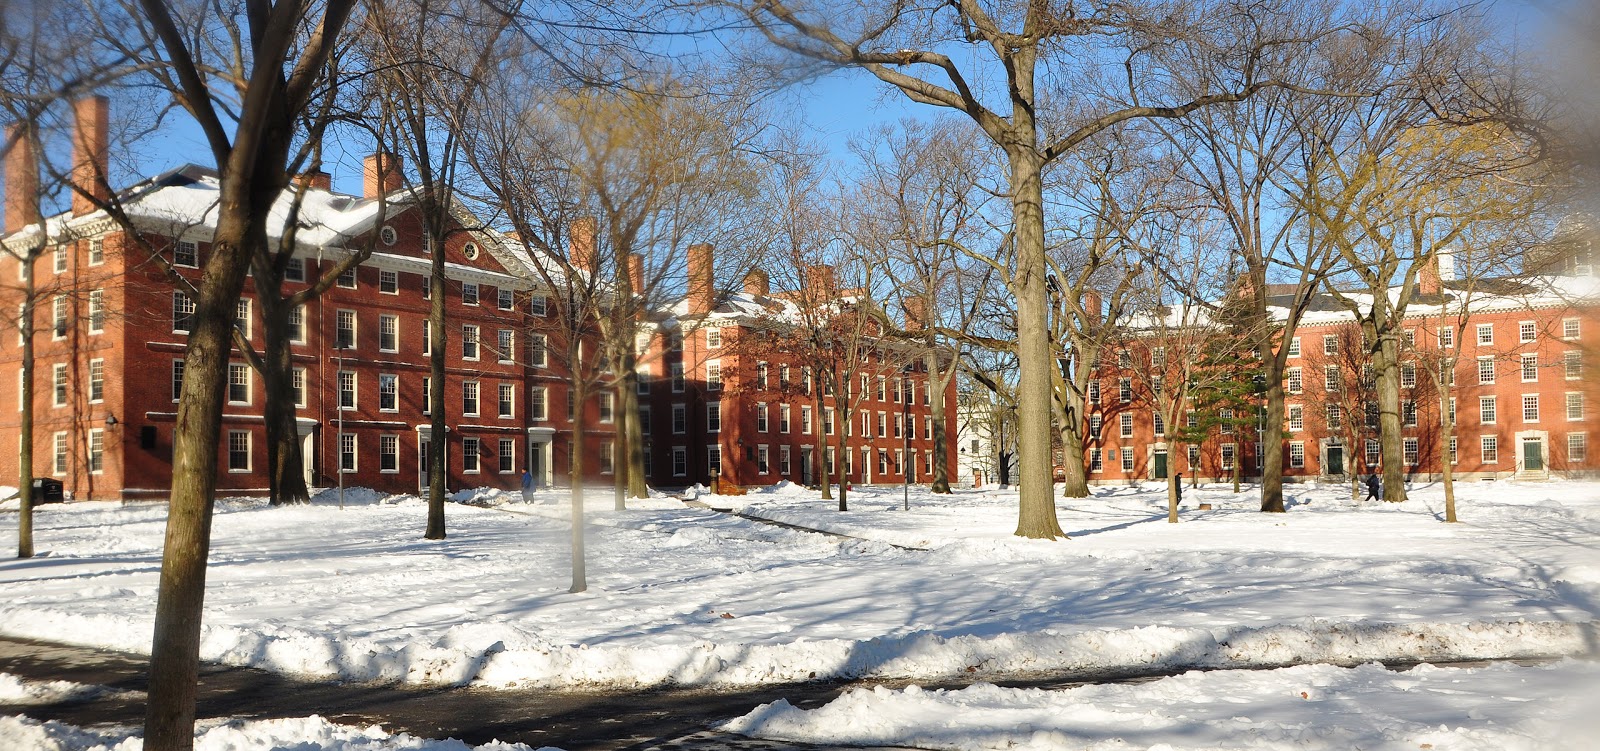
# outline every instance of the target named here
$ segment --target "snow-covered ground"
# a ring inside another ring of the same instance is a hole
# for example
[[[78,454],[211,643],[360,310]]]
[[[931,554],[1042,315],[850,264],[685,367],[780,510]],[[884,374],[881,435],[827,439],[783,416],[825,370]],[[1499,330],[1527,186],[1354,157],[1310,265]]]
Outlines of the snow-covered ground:
[[[1351,503],[1347,487],[1292,487],[1289,514],[1260,515],[1256,495],[1219,485],[1186,490],[1183,524],[1166,524],[1161,486],[1098,488],[1093,498],[1058,500],[1059,517],[1072,539],[1052,542],[1015,539],[1016,492],[989,489],[939,496],[913,491],[908,514],[898,488],[857,489],[846,514],[799,487],[701,501],[848,537],[787,530],[657,497],[615,513],[610,492],[591,492],[588,509],[589,592],[570,595],[566,495],[492,495],[448,508],[449,539],[424,541],[425,505],[417,499],[348,491],[343,510],[328,493],[308,507],[275,509],[253,500],[219,501],[208,582],[203,658],[320,678],[509,686],[645,686],[665,684],[737,684],[851,677],[928,681],[1071,671],[1110,674],[1170,669],[1278,666],[1304,662],[1593,655],[1600,599],[1600,482],[1494,483],[1459,485],[1462,524],[1443,525],[1440,488],[1421,485],[1406,504]],[[0,563],[0,633],[141,652],[148,649],[166,508],[152,504],[77,503],[42,507],[35,522],[38,558]],[[1350,677],[1372,695],[1398,690],[1365,667]],[[1528,675],[1573,683],[1593,677],[1584,665]],[[1261,681],[1265,672],[1181,677],[1185,681]],[[983,692],[925,695],[958,706]],[[15,537],[16,516],[2,514],[0,539]],[[1127,703],[1162,702],[1159,694],[1132,694]],[[1046,731],[1092,736],[1093,731],[1067,726]],[[1197,725],[1216,720],[1192,707]]]

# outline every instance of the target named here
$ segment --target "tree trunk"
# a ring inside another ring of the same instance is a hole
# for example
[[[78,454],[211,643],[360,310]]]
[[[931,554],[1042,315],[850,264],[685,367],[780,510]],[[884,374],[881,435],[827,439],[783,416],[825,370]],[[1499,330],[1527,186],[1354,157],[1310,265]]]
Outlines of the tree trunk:
[[[582,379],[577,374],[582,372],[576,347],[569,347],[569,359],[574,373],[572,387],[573,399],[576,406],[576,419],[571,422],[571,441],[569,445],[570,525],[571,583],[569,593],[581,593],[587,590],[584,521],[583,447],[586,439],[585,423],[581,416],[587,395]]]
[[[816,385],[813,397],[814,414],[818,421],[815,427],[817,437],[816,444],[817,448],[816,453],[813,457],[814,469],[814,475],[820,478],[821,499],[832,500],[830,471],[827,466],[826,455],[827,443],[825,430],[826,418],[824,411],[824,403],[821,392],[821,378],[813,378],[812,383]]]
[[[839,487],[838,510],[842,512],[848,510],[847,499],[848,487],[850,483],[848,468],[851,463],[851,456],[849,452],[848,433],[854,413],[847,408],[840,410],[836,407],[837,416],[842,420],[842,424],[836,424],[839,454],[835,465],[839,475]],[[837,405],[844,392],[842,389],[835,389],[835,403]]]
[[[309,490],[306,485],[301,447],[292,377],[292,365],[288,326],[289,307],[282,299],[276,285],[265,281],[258,274],[256,281],[263,322],[264,351],[261,360],[265,399],[263,414],[265,423],[268,460],[270,505],[309,504]]]
[[[955,365],[953,361],[948,375],[938,367],[938,355],[930,351],[926,357],[926,364],[929,375],[927,384],[930,389],[930,417],[933,421],[933,475],[930,489],[931,493],[946,494],[951,492],[947,462],[949,438],[946,433],[946,406],[945,399],[946,387],[954,372]]]
[[[1450,384],[1443,382],[1444,378],[1438,375],[1439,369],[1435,368],[1436,383],[1439,383],[1442,434],[1439,451],[1445,504],[1445,523],[1457,523],[1454,488],[1453,467],[1450,455],[1450,443],[1455,434],[1455,423],[1450,414],[1449,405],[1451,390]],[[1454,371],[1454,362],[1449,362],[1450,373]]]
[[[200,282],[195,318],[188,341],[180,402],[174,430],[172,484],[151,651],[145,731],[146,748],[157,750],[192,748],[201,628],[224,394],[235,315],[251,253],[243,246],[250,218],[237,217],[240,211],[224,211],[216,231],[211,257]],[[223,205],[238,208],[241,198],[230,193],[228,181],[224,181]]]
[[[1052,489],[1051,448],[1051,379],[1052,355],[1048,332],[1044,222],[1040,158],[1031,139],[1035,125],[1030,121],[1016,124],[1016,130],[1031,142],[1008,148],[1012,174],[1013,216],[1017,266],[1012,288],[1017,300],[1017,342],[1020,370],[1018,394],[1018,442],[1020,486],[1017,536],[1039,539],[1066,537],[1058,522]]]
[[[1398,343],[1386,324],[1380,330],[1373,356],[1380,412],[1380,439],[1383,469],[1383,495],[1385,501],[1398,502],[1406,500],[1402,448],[1402,423],[1400,413]]]
[[[624,418],[622,425],[622,445],[625,449],[625,464],[627,472],[627,497],[644,499],[648,497],[648,480],[644,471],[644,436],[639,415],[640,409],[638,390],[637,360],[631,349],[623,357],[618,401]]]
[[[429,455],[428,512],[425,539],[446,539],[445,508],[447,455],[449,450],[445,409],[447,336],[445,323],[446,307],[446,291],[444,243],[434,238],[430,243],[432,262],[430,281],[430,312],[428,322],[430,329],[430,392],[429,397],[431,449]]]
[[[19,496],[18,559],[32,558],[35,552],[33,534],[34,500],[32,496],[34,432],[34,381],[35,359],[33,337],[35,294],[34,269],[37,253],[29,252],[22,261],[26,266],[23,294],[23,305],[19,322],[22,345],[20,383],[21,412],[19,430]]]
[[[1266,413],[1262,439],[1262,454],[1259,458],[1262,466],[1261,491],[1261,512],[1284,513],[1283,478],[1283,424],[1285,408],[1284,399],[1283,368],[1278,366],[1276,357],[1266,357]]]
[[[1181,492],[1180,483],[1176,476],[1176,460],[1178,444],[1174,441],[1168,441],[1167,459],[1165,463],[1165,478],[1167,486],[1168,506],[1168,516],[1167,521],[1174,524],[1179,522],[1179,496]],[[1166,424],[1176,426],[1178,423],[1175,417],[1164,417]]]

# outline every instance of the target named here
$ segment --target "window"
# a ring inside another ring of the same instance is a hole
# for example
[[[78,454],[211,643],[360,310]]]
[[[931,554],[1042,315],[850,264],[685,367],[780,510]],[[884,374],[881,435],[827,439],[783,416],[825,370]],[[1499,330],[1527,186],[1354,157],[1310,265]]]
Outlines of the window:
[[[179,359],[172,361],[171,375],[171,401],[178,402],[181,396],[185,364],[184,360]]]
[[[52,404],[56,407],[66,407],[68,394],[67,385],[67,364],[54,364],[52,368]]]
[[[1459,463],[1458,436],[1450,436],[1448,444],[1449,461],[1451,465],[1455,465]]]
[[[641,435],[649,435],[652,431],[651,408],[647,405],[640,405],[638,409],[639,427]],[[644,452],[647,457],[649,452]]]
[[[783,404],[779,406],[779,432],[786,434],[791,432],[791,406],[787,404]]]
[[[104,465],[104,451],[105,445],[103,429],[89,429],[88,434],[88,470],[92,473],[99,473],[103,471]]]
[[[173,295],[173,333],[189,333],[192,329],[195,312],[195,302],[183,292],[175,291]]]
[[[1331,392],[1335,392],[1339,391],[1342,385],[1341,373],[1339,367],[1335,365],[1326,365],[1324,374],[1325,386],[1325,391]]]
[[[539,294],[530,295],[529,304],[530,302],[530,314],[536,316],[542,317],[547,315],[548,307],[548,302],[546,296]]]
[[[88,368],[89,390],[89,401],[94,404],[104,400],[104,360],[97,358],[89,361]]]
[[[1091,440],[1097,440],[1101,433],[1103,426],[1103,416],[1097,413],[1090,416],[1088,423],[1088,438]]]
[[[537,367],[546,367],[548,362],[548,349],[546,336],[542,334],[530,334],[530,365]]]
[[[379,289],[380,293],[389,294],[398,294],[398,271],[384,269],[379,271]]]
[[[1098,405],[1100,402],[1100,384],[1098,380],[1092,380],[1088,382],[1087,402],[1092,405]]]
[[[339,274],[337,278],[337,286],[348,289],[356,289],[358,286],[357,266],[351,266]]]
[[[1131,438],[1133,435],[1133,416],[1129,413],[1124,413],[1119,416],[1120,422],[1120,437],[1125,438]]]
[[[379,388],[379,410],[385,412],[393,412],[398,411],[398,376],[393,374],[380,374],[378,378]]]
[[[769,447],[765,444],[757,445],[757,450],[756,454],[757,460],[757,469],[759,474],[767,474],[770,472],[769,455]]]
[[[1342,428],[1342,411],[1340,405],[1336,404],[1328,404],[1326,407],[1326,424],[1328,429],[1333,430],[1337,430]]]
[[[1134,457],[1132,449],[1124,449],[1121,453],[1121,467],[1124,472],[1129,472],[1133,471],[1134,465]]]
[[[1297,357],[1301,355],[1301,345],[1299,337],[1294,337],[1290,339],[1289,348],[1289,357]]]
[[[1220,469],[1224,471],[1233,471],[1236,459],[1236,444],[1228,443],[1221,444],[1219,453],[1220,463]],[[1199,468],[1199,452],[1198,447],[1190,445],[1188,449],[1188,457],[1191,468]]]
[[[779,446],[779,473],[783,476],[788,476],[792,474],[791,446],[786,445]]]
[[[1379,408],[1377,404],[1368,402],[1364,404],[1364,425],[1369,430],[1377,430],[1379,426]]]
[[[1564,377],[1568,380],[1575,380],[1582,378],[1582,365],[1581,352],[1577,351],[1568,351],[1563,354]]]
[[[1403,463],[1407,466],[1415,467],[1418,463],[1419,457],[1419,443],[1417,438],[1413,437],[1407,437],[1402,439],[1403,459]]]
[[[825,472],[831,475],[835,473],[836,457],[835,448],[830,446],[825,449]]]
[[[1492,357],[1479,357],[1477,360],[1478,380],[1479,384],[1491,384],[1495,383],[1495,375],[1494,362]]]
[[[514,294],[513,289],[502,287],[497,289],[497,309],[504,311],[511,311],[514,307]]]
[[[297,306],[288,311],[287,322],[289,337],[292,343],[299,344],[304,344],[306,340],[305,311],[303,306]]]
[[[1165,436],[1165,426],[1163,416],[1158,412],[1154,412],[1153,417],[1154,435],[1159,436]]]
[[[1123,369],[1131,368],[1131,356],[1129,352],[1125,350],[1122,350],[1117,353],[1117,367]]]
[[[1448,398],[1447,409],[1448,424],[1454,426],[1457,421],[1457,404],[1456,397],[1453,396]]]
[[[1524,423],[1537,423],[1539,420],[1539,399],[1538,395],[1522,395],[1522,418]]]
[[[397,473],[399,469],[398,447],[399,443],[398,437],[393,435],[381,435],[379,439],[380,459],[379,472],[388,473]]]
[[[707,455],[707,464],[708,472],[714,475],[720,475],[722,468],[720,446],[716,445],[711,445],[706,447]]]
[[[757,432],[766,433],[769,429],[769,408],[766,402],[761,402],[756,405],[755,412]]]
[[[673,446],[671,450],[672,474],[676,477],[686,476],[687,472],[687,452],[685,447],[681,446]]]
[[[1521,378],[1522,382],[1536,382],[1538,378],[1538,363],[1536,354],[1522,354],[1520,358]]]
[[[1493,324],[1478,324],[1476,327],[1476,337],[1478,346],[1487,346],[1493,344]]]
[[[671,407],[671,429],[673,434],[685,434],[687,431],[687,409],[685,404],[673,404]]]
[[[1570,465],[1577,466],[1586,463],[1586,434],[1582,433],[1572,433],[1567,436],[1567,443],[1568,461]]]
[[[462,327],[462,356],[464,360],[479,360],[479,326],[465,323]]]
[[[823,412],[824,433],[828,436],[835,436],[838,408],[825,408]]]
[[[396,352],[398,348],[398,316],[390,314],[381,314],[379,318],[379,336],[379,349],[383,352]]]
[[[882,438],[887,437],[887,413],[881,411],[877,413],[877,437]]]
[[[475,306],[479,304],[479,289],[477,283],[463,282],[461,289],[461,298],[463,305]]]
[[[1119,381],[1119,401],[1122,403],[1130,403],[1132,398],[1132,386],[1130,378],[1121,378]]]
[[[180,240],[176,244],[173,261],[174,265],[186,267],[198,267],[198,254],[196,242]]]
[[[1519,341],[1522,343],[1527,343],[1535,341],[1537,331],[1535,322],[1531,321],[1523,321],[1519,323]]]
[[[1089,452],[1089,467],[1091,472],[1099,472],[1103,471],[1103,457],[1102,450],[1098,448],[1092,448]]]
[[[1287,385],[1288,393],[1293,394],[1300,394],[1303,390],[1302,370],[1298,367],[1292,367],[1287,370]]]
[[[1440,327],[1437,334],[1438,346],[1442,349],[1448,349],[1454,347],[1454,329],[1449,327]]]
[[[1288,408],[1288,430],[1291,432],[1301,432],[1304,428],[1304,411],[1302,405],[1290,405]]]
[[[306,369],[302,367],[296,367],[291,369],[291,386],[295,402],[295,406],[303,408],[307,406],[307,394]]]
[[[933,437],[934,421],[932,415],[924,415],[924,438],[931,441]]]
[[[432,279],[431,275],[419,275],[421,295],[423,300],[431,300],[432,294]],[[422,450],[425,454],[425,449]]]
[[[90,291],[88,302],[89,333],[94,334],[103,332],[105,320],[105,294],[103,288]]]
[[[1365,452],[1365,463],[1368,468],[1375,467],[1380,463],[1381,449],[1381,445],[1380,441],[1373,439],[1367,439],[1364,446]]]
[[[424,376],[422,380],[422,400],[421,411],[423,415],[430,415],[432,407],[432,397],[431,376]]]
[[[514,407],[515,385],[511,383],[502,383],[498,385],[498,404],[497,417],[504,419],[511,419],[514,415]]]
[[[705,331],[706,348],[719,348],[722,343],[722,338],[720,329],[714,328],[710,328]]]
[[[877,471],[879,475],[884,475],[889,474],[888,455],[886,451],[880,450],[877,453]]]
[[[1480,449],[1482,462],[1487,463],[1498,463],[1498,445],[1496,436],[1480,436]]]
[[[240,430],[231,430],[228,434],[228,471],[238,473],[251,471],[251,453],[252,435],[250,431]]]
[[[1579,319],[1575,318],[1563,319],[1563,340],[1577,340],[1580,334],[1579,327]]]
[[[357,391],[356,374],[348,371],[338,371],[337,380],[339,392],[339,409],[344,410],[352,410],[356,408],[357,400]]]
[[[1491,424],[1495,423],[1497,410],[1496,397],[1492,396],[1482,396],[1480,399],[1480,422],[1484,424]]]
[[[462,441],[462,473],[475,474],[480,472],[480,440],[475,437],[464,437]]]
[[[783,391],[788,391],[791,380],[790,365],[781,365],[779,369],[778,384],[778,388]]]
[[[1566,416],[1569,421],[1579,421],[1584,419],[1584,395],[1581,393],[1567,393],[1565,396],[1566,412]]]
[[[1416,401],[1411,400],[1406,400],[1402,402],[1402,422],[1404,427],[1415,427],[1418,423],[1418,414]]]
[[[876,379],[876,397],[877,401],[882,402],[886,401],[886,377],[879,375]]]
[[[615,419],[615,395],[611,393],[598,393],[599,421],[602,423],[613,423]]]
[[[475,381],[464,381],[462,385],[462,411],[464,416],[477,416],[479,413],[479,383]]]
[[[713,401],[706,404],[706,431],[712,433],[720,432],[721,415],[720,402]]]
[[[97,237],[89,240],[88,259],[89,265],[94,266],[103,264],[105,260],[104,242],[103,238]]]
[[[720,361],[713,360],[706,363],[706,387],[708,391],[717,391],[721,389],[722,383],[722,376],[720,366]]]
[[[337,314],[336,333],[336,349],[352,349],[356,347],[357,337],[357,320],[355,311],[349,310],[339,310]]]
[[[1289,444],[1289,450],[1290,466],[1293,468],[1303,468],[1305,465],[1305,448],[1303,442],[1296,441]]]
[[[230,363],[228,367],[228,401],[232,404],[250,404],[252,392],[251,383],[251,369],[247,364],[237,363]]]
[[[1400,385],[1404,388],[1415,388],[1417,384],[1417,373],[1415,363],[1403,363],[1400,367]]]
[[[528,420],[550,420],[550,403],[549,394],[543,386],[536,386],[528,390]]]
[[[800,433],[804,435],[812,435],[812,407],[808,405],[802,405],[800,412]]]
[[[286,281],[297,282],[304,282],[306,278],[306,270],[304,258],[290,258],[285,267],[284,276]]]
[[[672,363],[669,368],[670,386],[671,393],[681,393],[685,390],[686,382],[684,367],[682,363]]]
[[[615,444],[611,441],[603,441],[599,448],[599,470],[601,474],[613,474],[615,471]]]
[[[1331,356],[1335,356],[1339,354],[1339,341],[1337,335],[1327,334],[1323,336],[1323,349],[1324,355]]]

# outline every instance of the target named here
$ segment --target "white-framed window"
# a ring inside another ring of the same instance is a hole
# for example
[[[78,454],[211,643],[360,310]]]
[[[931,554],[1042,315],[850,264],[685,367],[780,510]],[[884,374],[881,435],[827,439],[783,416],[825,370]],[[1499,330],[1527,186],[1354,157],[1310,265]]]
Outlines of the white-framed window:
[[[379,411],[384,412],[398,412],[398,376],[394,374],[380,374],[378,378],[379,394]]]
[[[499,383],[497,389],[497,416],[502,419],[510,419],[514,417],[515,409],[515,383]]]
[[[1291,357],[1299,357],[1301,354],[1301,342],[1299,337],[1292,337],[1289,344],[1289,350],[1288,355]]]
[[[770,474],[769,448],[767,444],[761,444],[757,446],[756,456],[757,458],[757,470],[759,474]]]
[[[1520,357],[1520,370],[1522,382],[1536,382],[1538,379],[1538,358],[1536,354],[1522,354]]]
[[[1134,468],[1134,457],[1132,449],[1125,449],[1120,452],[1121,456],[1121,467],[1124,472],[1132,472]]]
[[[1291,432],[1299,432],[1304,430],[1304,411],[1302,405],[1289,405],[1287,409],[1288,430]]]
[[[291,371],[291,385],[295,406],[304,409],[308,404],[307,377],[306,367],[293,367]]]
[[[1293,394],[1300,394],[1303,390],[1302,368],[1298,367],[1292,367],[1287,370],[1287,385],[1288,393]]]
[[[1163,417],[1159,411],[1152,412],[1153,420],[1153,429],[1154,435],[1160,437],[1165,436],[1165,422]]]
[[[792,474],[792,464],[791,447],[787,445],[783,445],[779,447],[779,474],[786,477]]]
[[[1414,363],[1402,363],[1400,366],[1400,385],[1404,388],[1415,388],[1417,384],[1417,371]]]
[[[100,474],[104,468],[104,454],[105,448],[104,429],[95,428],[88,431],[88,471],[93,474]]]
[[[532,294],[529,299],[529,310],[531,315],[536,316],[543,317],[548,314],[548,298],[542,294]]]
[[[252,469],[252,453],[253,434],[247,430],[229,430],[228,435],[228,472],[233,473],[249,473]]]
[[[1577,380],[1582,378],[1582,356],[1580,351],[1568,351],[1563,353],[1563,370],[1565,379],[1570,380]]]
[[[174,266],[191,267],[198,267],[198,252],[197,245],[194,241],[180,240],[175,245],[173,260]]]
[[[398,272],[394,270],[384,269],[379,270],[379,292],[385,294],[398,294],[399,288]]]
[[[515,472],[515,460],[516,440],[509,438],[502,438],[498,440],[497,461],[497,471],[503,474]]]
[[[603,392],[598,394],[598,405],[599,421],[605,424],[609,424],[615,422],[615,395],[608,392]]]
[[[1580,392],[1570,392],[1565,395],[1566,416],[1568,421],[1580,421],[1584,419],[1585,408],[1584,401],[1584,394]]]
[[[1324,369],[1325,391],[1330,392],[1335,392],[1339,391],[1342,385],[1341,371],[1337,365],[1326,365]]]
[[[462,382],[462,411],[464,416],[479,416],[479,382],[470,380]]]
[[[1219,450],[1220,470],[1231,472],[1234,468],[1237,453],[1236,444],[1230,443],[1220,444]],[[1199,452],[1198,447],[1190,445],[1189,450],[1189,461],[1192,468],[1199,466]]]
[[[778,386],[779,390],[787,392],[790,386],[791,380],[791,367],[787,364],[779,365],[778,372]]]
[[[1567,318],[1563,320],[1563,339],[1570,341],[1579,339],[1580,331],[1580,324],[1578,318]]]
[[[755,409],[756,425],[757,432],[765,433],[769,431],[769,407],[767,403],[763,402],[758,402]]]
[[[398,316],[391,314],[380,314],[379,319],[379,351],[391,353],[398,351],[399,331],[399,325]]]
[[[1091,448],[1089,451],[1089,472],[1096,473],[1103,471],[1103,456],[1102,449],[1098,448]]]
[[[462,356],[463,360],[475,361],[479,359],[479,326],[472,324],[464,324],[461,331],[462,347]]]
[[[501,363],[510,363],[514,361],[515,347],[515,331],[512,329],[497,329],[497,336],[498,360]]]
[[[706,428],[707,432],[712,433],[720,432],[721,418],[721,409],[720,402],[714,401],[706,403]]]
[[[1325,334],[1323,337],[1323,353],[1327,356],[1335,356],[1339,354],[1339,340],[1337,335],[1331,334]]]
[[[288,311],[287,318],[288,333],[292,344],[306,344],[306,336],[305,313],[304,306],[295,306]]]
[[[812,407],[808,405],[802,405],[800,411],[800,433],[803,435],[812,435]]]
[[[510,311],[514,309],[514,291],[506,287],[501,287],[497,289],[497,308],[502,311]]]
[[[286,263],[284,274],[285,281],[304,283],[306,279],[306,268],[304,258],[292,257]]]
[[[57,408],[66,406],[68,397],[67,374],[67,365],[59,363],[52,366],[52,405]]]
[[[96,237],[89,240],[88,255],[88,264],[91,266],[97,266],[103,264],[105,260],[104,238],[100,237]]]
[[[932,440],[934,429],[934,418],[930,415],[924,415],[924,439]]]
[[[1404,400],[1402,403],[1402,422],[1404,427],[1415,427],[1418,423],[1418,416],[1417,403],[1413,400]]]
[[[673,476],[678,477],[682,477],[687,475],[687,451],[686,447],[680,446],[673,446],[671,449],[671,463]]]
[[[1457,422],[1457,398],[1451,395],[1447,402],[1447,414],[1448,424],[1454,426]]]
[[[1475,328],[1476,334],[1476,341],[1479,346],[1488,346],[1493,344],[1493,324],[1477,324]]]
[[[877,472],[880,476],[889,474],[889,459],[888,452],[880,449],[877,453]]]
[[[380,228],[379,236],[382,242],[386,245],[394,245],[398,240],[398,234],[394,227],[386,225]]]
[[[833,408],[823,408],[824,435],[831,436],[836,435],[836,424],[838,412],[838,407]]]
[[[669,366],[670,389],[671,393],[683,393],[686,387],[686,381],[684,365],[681,363],[674,363]]]
[[[528,407],[529,419],[536,421],[548,421],[548,400],[546,387],[536,386],[529,389],[529,403]]]
[[[244,335],[247,339],[251,336],[252,330],[252,305],[250,300],[245,298],[240,298],[236,303],[235,321],[234,322],[235,328]]]
[[[887,429],[888,421],[886,412],[880,411],[877,414],[877,437],[882,438],[886,438],[888,433]]]
[[[721,389],[722,385],[722,377],[720,364],[720,360],[711,360],[706,362],[706,387],[708,391],[717,391]]]
[[[529,334],[530,358],[530,365],[534,367],[547,367],[548,363],[548,346],[547,337],[542,334]]]
[[[1586,433],[1570,433],[1567,437],[1568,464],[1572,466],[1580,466],[1586,463]]]
[[[1364,444],[1365,463],[1368,468],[1377,467],[1380,462],[1381,456],[1381,441],[1374,439],[1367,439]]]
[[[1119,369],[1127,369],[1131,367],[1131,355],[1129,351],[1125,350],[1119,350],[1117,353],[1117,365]]]
[[[1480,422],[1484,424],[1492,424],[1496,422],[1497,414],[1497,401],[1495,396],[1480,396],[1479,400],[1480,404]]]
[[[1132,383],[1131,378],[1119,378],[1119,401],[1122,403],[1130,403],[1132,399]]]
[[[1119,415],[1120,427],[1120,437],[1125,438],[1131,438],[1133,435],[1133,416],[1130,412]]]
[[[344,410],[354,410],[357,406],[357,378],[356,373],[349,371],[338,371],[337,376],[337,381],[339,396],[339,409]]]
[[[1539,422],[1539,396],[1535,394],[1526,394],[1521,397],[1522,405],[1522,418],[1524,423],[1535,423]]]
[[[1303,468],[1305,465],[1305,447],[1303,442],[1296,441],[1289,444],[1289,450],[1290,466],[1293,468]]]
[[[686,404],[676,403],[671,405],[670,418],[671,416],[671,430],[673,434],[680,435],[687,433],[687,409]]]
[[[338,287],[348,289],[358,289],[358,275],[357,266],[351,266],[339,274],[336,281]]]
[[[783,404],[779,406],[779,432],[783,434],[787,434],[791,432],[791,406],[788,404]]]
[[[1446,326],[1447,327],[1440,327],[1437,331],[1437,339],[1439,348],[1444,349],[1448,349],[1454,347],[1455,332],[1454,328]]]
[[[174,359],[172,362],[170,383],[171,385],[171,401],[175,403],[179,401],[182,391],[185,363],[184,359]]]
[[[480,439],[475,437],[463,437],[462,442],[462,473],[467,474],[478,474],[481,470],[481,452]]]
[[[1406,349],[1415,349],[1415,329],[1406,329],[1401,332],[1402,336],[1402,341]]]
[[[68,313],[69,309],[67,296],[63,294],[58,294],[52,300],[52,340],[61,340],[66,338],[68,327]]]
[[[613,474],[615,470],[615,444],[611,441],[603,441],[599,447],[599,469],[601,474]]]
[[[1091,405],[1098,405],[1100,402],[1100,384],[1098,380],[1089,380],[1087,390],[1087,402]]]
[[[836,452],[835,447],[826,447],[824,454],[825,458],[825,471],[828,475],[832,475],[836,473]]]
[[[68,453],[68,437],[66,432],[58,431],[53,434],[53,449],[52,474],[61,475],[67,473]]]
[[[399,473],[399,438],[395,435],[379,435],[380,460],[379,469],[381,473]]]
[[[1519,341],[1522,343],[1527,343],[1535,341],[1537,336],[1537,329],[1535,321],[1523,321],[1519,323]]]
[[[422,381],[422,388],[421,411],[423,415],[430,415],[432,407],[432,397],[431,376],[423,376]]]
[[[1338,430],[1342,428],[1342,409],[1340,405],[1336,404],[1327,404],[1325,407],[1325,417],[1326,427],[1331,430]]]
[[[1419,460],[1419,442],[1417,438],[1413,437],[1406,437],[1402,439],[1403,463],[1409,467],[1413,467],[1417,465]]]
[[[1479,357],[1477,360],[1478,384],[1491,384],[1495,383],[1495,370],[1493,357]]]
[[[707,349],[718,348],[722,345],[722,331],[718,328],[708,328],[705,332],[705,340]]]
[[[461,286],[461,300],[463,305],[472,306],[477,306],[479,303],[479,288],[478,284],[470,282],[463,282]]]
[[[1498,441],[1497,436],[1480,436],[1480,449],[1481,459],[1483,463],[1498,463]]]
[[[710,473],[714,475],[720,475],[722,470],[721,453],[720,446],[714,444],[706,447],[707,457],[707,468]]]
[[[1449,461],[1451,465],[1455,465],[1459,464],[1458,436],[1452,436],[1449,438],[1448,447]]]
[[[357,344],[357,313],[352,310],[338,310],[336,314],[336,349],[355,349]]]
[[[229,363],[228,368],[228,403],[233,404],[250,404],[252,399],[252,370],[247,364],[239,363]]]
[[[88,373],[89,389],[88,398],[91,403],[98,403],[104,401],[104,387],[105,381],[104,360],[100,358],[94,358],[88,362]]]
[[[638,411],[639,427],[641,435],[650,435],[652,431],[651,409],[649,405],[639,405]],[[651,453],[647,451],[643,453],[647,456]],[[647,470],[646,474],[650,474]]]
[[[1090,416],[1088,422],[1088,438],[1091,440],[1096,440],[1100,437],[1103,426],[1103,415],[1096,413]]]
[[[89,292],[88,305],[88,333],[93,334],[98,334],[104,331],[106,311],[105,304],[105,293],[103,289],[96,289]]]
[[[887,380],[885,376],[880,375],[876,377],[876,395],[877,401],[882,402],[887,401]]]

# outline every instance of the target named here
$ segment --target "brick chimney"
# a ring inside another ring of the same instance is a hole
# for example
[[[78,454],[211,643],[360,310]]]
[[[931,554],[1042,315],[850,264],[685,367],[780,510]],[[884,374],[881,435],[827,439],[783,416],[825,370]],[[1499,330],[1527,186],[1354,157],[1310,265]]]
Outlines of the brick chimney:
[[[1082,294],[1080,301],[1086,315],[1090,321],[1099,321],[1103,314],[1103,300],[1101,294],[1095,290],[1085,290]]]
[[[71,180],[74,187],[71,204],[73,216],[78,216],[94,212],[98,207],[86,194],[102,201],[110,200],[109,173],[109,99],[101,95],[92,95],[75,101],[73,105],[75,120],[72,149],[73,166]]]
[[[754,297],[766,297],[770,295],[770,278],[767,272],[759,268],[754,268],[745,275],[743,288],[745,293]]]
[[[595,237],[597,223],[593,217],[581,217],[573,221],[569,229],[569,257],[573,266],[583,272],[593,274],[598,264],[598,258]]]
[[[688,276],[687,291],[688,311],[690,315],[698,315],[710,312],[714,295],[714,253],[713,246],[708,244],[696,244],[688,247]]]
[[[627,271],[632,289],[632,293],[636,296],[642,295],[646,292],[642,256],[636,253],[629,253],[627,257]]]
[[[5,159],[5,202],[4,231],[9,234],[40,221],[39,176],[37,160],[37,142],[33,129],[24,123],[17,123],[6,128],[6,141],[15,143]]]
[[[1435,253],[1422,267],[1418,273],[1418,291],[1421,296],[1438,296],[1442,290],[1438,257]]]
[[[331,191],[331,174],[321,170],[314,170],[296,175],[293,182],[305,189],[313,189],[327,191]]]
[[[396,155],[381,151],[365,157],[363,171],[364,182],[363,197],[370,199],[389,194],[402,188],[404,179],[402,160]]]
[[[904,317],[904,328],[908,331],[922,331],[926,324],[926,300],[919,296],[914,296],[903,299]]]
[[[824,264],[815,264],[807,267],[805,276],[807,291],[813,304],[819,304],[837,297],[838,293],[835,269],[832,265]]]

